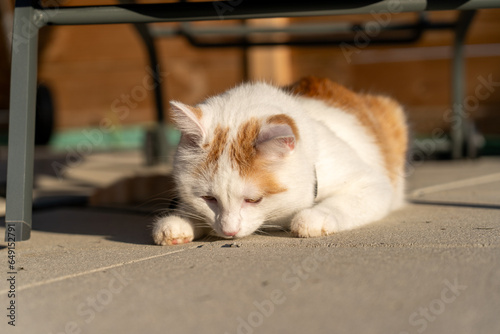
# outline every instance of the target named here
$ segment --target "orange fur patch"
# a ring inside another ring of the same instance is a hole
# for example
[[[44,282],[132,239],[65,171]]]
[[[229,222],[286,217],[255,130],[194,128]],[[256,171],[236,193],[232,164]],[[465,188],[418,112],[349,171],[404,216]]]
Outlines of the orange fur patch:
[[[267,161],[258,155],[255,146],[261,127],[260,121],[255,118],[251,118],[240,126],[236,137],[231,144],[229,154],[233,167],[238,169],[240,176],[253,181],[259,188],[262,192],[263,196],[275,194],[288,190],[278,183]]]
[[[362,126],[364,126],[380,148],[388,175],[395,185],[399,175],[403,174],[405,160],[408,143],[408,137],[405,116],[400,105],[396,102],[388,97],[365,94],[358,94],[342,86],[327,79],[322,79],[311,77],[307,77],[287,88],[294,93],[300,95],[322,100],[328,104],[343,110],[356,116]]]
[[[287,188],[280,184],[276,179],[275,175],[271,171],[271,169],[267,162],[263,159],[259,158],[254,161],[253,167],[250,171],[246,176],[246,178],[252,180],[257,186],[260,190],[262,196],[267,196],[276,194],[287,191]]]
[[[260,122],[255,118],[251,118],[239,127],[237,136],[233,141],[230,148],[230,158],[234,168],[238,168],[240,175],[244,176],[248,175],[253,167],[253,164],[257,154],[255,148],[255,144],[260,131]]]
[[[205,170],[211,169],[215,170],[219,159],[223,152],[227,144],[229,128],[222,128],[219,124],[214,131],[214,136],[211,142],[203,146],[204,149],[208,151],[206,158],[202,165],[198,168],[198,172]]]

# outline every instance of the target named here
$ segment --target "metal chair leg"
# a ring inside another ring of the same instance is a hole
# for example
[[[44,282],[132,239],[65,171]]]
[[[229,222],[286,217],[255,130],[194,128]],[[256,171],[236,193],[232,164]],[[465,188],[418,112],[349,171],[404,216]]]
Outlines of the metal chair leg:
[[[455,31],[455,35],[452,74],[452,97],[453,119],[451,129],[452,151],[452,159],[462,158],[463,154],[464,145],[468,131],[467,125],[468,121],[465,116],[463,101],[464,101],[465,82],[464,74],[465,70],[464,51],[464,43],[466,34],[476,12],[475,10],[461,11],[460,14]]]
[[[167,140],[165,136],[164,109],[162,91],[162,81],[165,79],[161,77],[157,52],[154,42],[154,38],[151,33],[146,23],[136,23],[134,26],[141,37],[148,54],[155,87],[154,88],[154,92],[156,111],[156,125],[146,131],[146,140],[144,144],[145,149],[144,150],[147,165],[154,165],[161,162],[165,162],[169,161]]]
[[[15,8],[12,47],[11,89],[10,96],[8,157],[7,174],[6,241],[20,241],[29,239],[31,231],[32,200],[34,150],[34,141],[37,77],[37,58],[38,32],[43,23],[37,22],[35,5],[35,1],[17,0]]]

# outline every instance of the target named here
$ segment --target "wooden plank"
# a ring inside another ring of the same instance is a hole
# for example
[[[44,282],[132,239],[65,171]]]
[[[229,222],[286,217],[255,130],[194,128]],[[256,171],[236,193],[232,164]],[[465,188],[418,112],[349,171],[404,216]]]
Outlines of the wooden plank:
[[[279,85],[289,85],[292,81],[292,72],[291,51],[289,47],[281,46],[275,47],[253,47],[248,50],[248,67],[249,79],[253,81],[264,81],[273,83]],[[246,24],[253,26],[280,27],[286,26],[291,20],[287,18],[278,18],[274,19],[248,20]],[[266,36],[266,40],[278,42],[286,40],[286,37],[281,34],[275,34],[272,36]],[[260,37],[253,37],[253,40],[258,40]]]

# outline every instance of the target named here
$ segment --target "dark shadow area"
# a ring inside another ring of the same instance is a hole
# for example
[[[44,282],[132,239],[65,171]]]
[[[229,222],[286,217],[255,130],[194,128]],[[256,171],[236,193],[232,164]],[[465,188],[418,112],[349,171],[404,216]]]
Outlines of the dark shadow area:
[[[100,207],[74,206],[66,207],[52,207],[34,211],[32,225],[33,231],[37,231],[66,234],[89,235],[102,236],[107,240],[125,243],[145,245],[153,245],[153,241],[151,235],[151,228],[156,215],[139,208]],[[287,231],[274,228],[256,232],[255,234],[282,238],[289,238],[294,237]],[[240,239],[227,239],[213,235],[208,235],[196,241],[209,243],[217,241],[227,241],[228,244],[237,243]],[[5,226],[5,217],[0,218],[0,226]]]
[[[146,213],[138,214],[131,214],[125,210],[105,210],[89,208],[73,207],[68,207],[64,208],[57,208],[49,210],[34,211],[32,225],[33,231],[38,231],[67,234],[92,235],[103,236],[108,240],[127,243],[141,244],[145,245],[152,244],[149,227],[152,222],[152,216]],[[1,218],[0,224],[5,227],[5,218]]]
[[[38,231],[57,233],[104,236],[107,240],[128,243],[149,245],[153,243],[151,236],[151,227],[155,217],[168,211],[172,197],[173,182],[171,176],[157,175],[124,178],[107,187],[95,189],[92,195],[74,194],[70,192],[45,190],[43,195],[34,199],[32,229]],[[44,174],[50,175],[51,169],[50,164],[53,160],[42,161],[38,160],[37,175]],[[5,217],[0,219],[0,225],[5,226]]]

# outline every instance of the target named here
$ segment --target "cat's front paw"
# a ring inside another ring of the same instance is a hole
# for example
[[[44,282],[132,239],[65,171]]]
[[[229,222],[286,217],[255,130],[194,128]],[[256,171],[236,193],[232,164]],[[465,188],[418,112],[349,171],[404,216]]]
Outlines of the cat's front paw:
[[[310,208],[298,212],[293,218],[290,227],[291,232],[295,236],[303,238],[325,236],[334,233],[336,230],[337,220],[333,214],[314,208]]]
[[[157,219],[154,224],[152,233],[153,239],[155,244],[160,245],[176,245],[181,244],[188,243],[192,241],[194,237],[194,230],[192,224],[186,220],[180,217],[176,216],[168,216]]]

